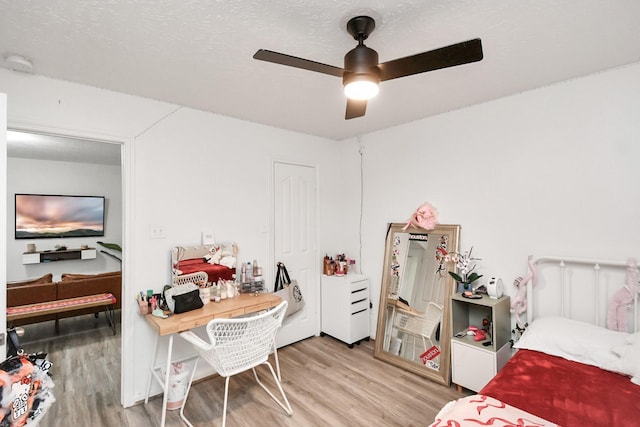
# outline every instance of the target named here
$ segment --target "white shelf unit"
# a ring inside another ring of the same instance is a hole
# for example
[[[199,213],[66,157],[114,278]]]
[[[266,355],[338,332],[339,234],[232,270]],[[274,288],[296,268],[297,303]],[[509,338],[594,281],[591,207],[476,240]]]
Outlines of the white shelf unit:
[[[504,296],[498,299],[493,299],[483,295],[482,299],[467,299],[458,294],[451,297],[452,337],[451,355],[452,359],[452,382],[457,385],[460,392],[462,387],[477,392],[487,384],[499,371],[509,359],[512,353],[510,343],[510,300],[508,296]],[[455,337],[457,333],[464,331],[471,325],[482,328],[482,319],[488,319],[491,323],[491,337],[481,341],[475,341],[473,336],[467,335],[460,337]],[[487,346],[482,344],[490,342]]]
[[[350,274],[343,276],[322,276],[321,285],[321,335],[327,334],[348,344],[351,349],[354,343],[358,344],[364,339],[369,341],[370,333],[370,287],[368,278],[364,275],[354,274]]]
[[[71,260],[82,260],[95,259],[97,256],[97,252],[95,248],[89,248],[85,249],[72,249],[59,251],[55,250],[36,252],[29,252],[23,253],[23,264],[36,264],[48,262]]]

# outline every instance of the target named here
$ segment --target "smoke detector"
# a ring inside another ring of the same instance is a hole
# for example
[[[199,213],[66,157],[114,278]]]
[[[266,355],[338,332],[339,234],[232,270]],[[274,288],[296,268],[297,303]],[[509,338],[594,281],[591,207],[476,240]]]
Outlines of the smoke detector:
[[[12,54],[5,57],[5,61],[7,68],[16,71],[27,73],[32,73],[33,69],[33,65],[31,61],[25,57],[18,55]]]

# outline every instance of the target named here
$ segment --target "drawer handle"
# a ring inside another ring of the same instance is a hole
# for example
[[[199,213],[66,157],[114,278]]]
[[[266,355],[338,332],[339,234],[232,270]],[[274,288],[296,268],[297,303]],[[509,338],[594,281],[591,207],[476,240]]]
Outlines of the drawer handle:
[[[362,289],[358,289],[350,292],[353,294],[358,292],[362,292],[367,290],[367,288],[360,288]]]
[[[360,310],[351,314],[352,316],[357,314],[363,312],[367,311],[366,307],[365,309]]]
[[[351,303],[352,305],[357,304],[361,302],[366,301],[366,298],[365,298],[363,299],[362,299],[355,301]]]

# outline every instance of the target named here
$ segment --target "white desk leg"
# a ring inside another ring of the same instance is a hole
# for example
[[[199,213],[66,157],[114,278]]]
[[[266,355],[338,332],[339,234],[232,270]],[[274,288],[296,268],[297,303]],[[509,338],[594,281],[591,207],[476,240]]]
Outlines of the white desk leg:
[[[149,377],[147,387],[145,400],[145,404],[147,404],[149,399],[151,385],[153,378],[153,370],[156,365],[158,342],[160,338],[156,333],[155,338],[153,354],[153,357],[151,365],[149,372]]]
[[[167,354],[166,370],[164,383],[163,390],[163,403],[162,408],[161,427],[165,426],[167,408],[168,394],[169,378],[171,370],[171,363],[173,340],[174,337],[172,333],[169,337],[169,340]]]

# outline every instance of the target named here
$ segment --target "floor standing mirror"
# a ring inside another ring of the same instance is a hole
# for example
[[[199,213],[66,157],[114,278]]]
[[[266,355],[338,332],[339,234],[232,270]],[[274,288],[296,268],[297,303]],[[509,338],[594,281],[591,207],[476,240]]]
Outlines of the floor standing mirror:
[[[447,273],[453,267],[444,260],[446,253],[458,251],[460,225],[438,225],[432,231],[410,227],[405,230],[405,224],[389,224],[386,240],[384,263],[374,355],[377,358],[425,377],[442,384],[450,385],[450,328],[449,299],[454,290],[455,284],[453,278]]]

